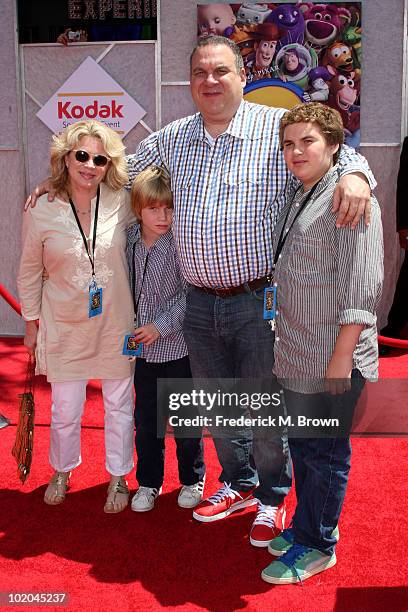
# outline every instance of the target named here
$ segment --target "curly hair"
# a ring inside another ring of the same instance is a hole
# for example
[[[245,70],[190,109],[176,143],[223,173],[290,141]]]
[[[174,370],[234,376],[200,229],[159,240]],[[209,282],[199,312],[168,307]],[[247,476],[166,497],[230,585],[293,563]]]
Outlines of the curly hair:
[[[58,192],[66,190],[68,179],[68,172],[65,161],[65,158],[67,154],[78,147],[80,139],[85,136],[89,136],[100,140],[107,155],[110,159],[107,171],[103,180],[107,186],[116,191],[120,189],[126,185],[128,181],[128,173],[127,166],[124,155],[125,147],[120,137],[116,132],[99,121],[93,120],[87,120],[74,123],[58,134],[53,136],[53,142],[50,150],[51,182],[54,189]]]
[[[173,200],[170,183],[170,177],[167,171],[161,167],[152,165],[138,174],[132,185],[131,194],[131,203],[132,209],[136,217],[140,220],[142,209],[147,207],[152,204],[158,202],[169,206],[173,209]]]
[[[285,128],[289,125],[296,123],[314,123],[318,125],[328,145],[339,145],[339,149],[334,155],[332,160],[336,163],[340,153],[340,148],[344,141],[344,131],[343,124],[340,113],[336,110],[320,103],[316,102],[312,102],[297,105],[287,112],[282,118],[280,124],[279,136],[281,149],[283,144]]]

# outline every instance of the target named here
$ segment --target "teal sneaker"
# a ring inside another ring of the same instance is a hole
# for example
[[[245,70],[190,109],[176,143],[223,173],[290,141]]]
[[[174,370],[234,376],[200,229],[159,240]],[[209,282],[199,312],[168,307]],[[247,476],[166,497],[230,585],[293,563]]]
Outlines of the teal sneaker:
[[[294,535],[293,530],[291,527],[283,530],[280,535],[270,541],[268,548],[269,553],[275,556],[281,556],[287,552],[294,543]]]
[[[268,548],[269,553],[275,556],[281,556],[285,554],[290,548],[294,542],[294,536],[292,528],[287,528],[282,531],[280,535],[270,541]],[[336,539],[338,543],[339,540],[339,530],[337,525],[333,531],[333,535]]]
[[[261,576],[264,581],[273,584],[290,584],[304,581],[314,575],[328,569],[336,564],[336,557],[335,552],[330,556],[323,553],[315,549],[310,548],[297,544],[293,544],[289,550],[278,560],[274,560],[270,565],[263,570]]]

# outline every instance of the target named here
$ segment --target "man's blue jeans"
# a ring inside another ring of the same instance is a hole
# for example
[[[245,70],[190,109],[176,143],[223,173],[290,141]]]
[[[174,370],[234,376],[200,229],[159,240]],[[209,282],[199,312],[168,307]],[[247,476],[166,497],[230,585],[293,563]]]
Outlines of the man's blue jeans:
[[[221,298],[192,287],[188,291],[186,313],[183,330],[188,349],[193,378],[272,378],[274,335],[268,323],[263,320],[263,289],[229,298]],[[230,483],[233,490],[246,491],[255,486],[259,479],[259,485],[254,494],[262,503],[275,506],[281,504],[291,487],[291,465],[287,441],[281,437],[258,437],[248,428],[236,429],[232,437],[214,437],[214,443],[222,470],[219,481]]]

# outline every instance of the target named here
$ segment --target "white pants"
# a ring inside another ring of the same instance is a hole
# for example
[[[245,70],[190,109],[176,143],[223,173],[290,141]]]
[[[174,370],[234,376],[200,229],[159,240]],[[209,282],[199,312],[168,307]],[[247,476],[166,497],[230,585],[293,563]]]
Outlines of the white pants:
[[[81,448],[80,443],[81,419],[86,396],[87,380],[51,383],[52,393],[52,410],[50,436],[50,448],[49,459],[52,466],[56,471],[67,472],[78,466],[81,462]],[[105,415],[105,435],[106,469],[112,475],[121,476],[129,473],[133,469],[134,405],[133,376],[125,379],[111,380],[101,380]]]

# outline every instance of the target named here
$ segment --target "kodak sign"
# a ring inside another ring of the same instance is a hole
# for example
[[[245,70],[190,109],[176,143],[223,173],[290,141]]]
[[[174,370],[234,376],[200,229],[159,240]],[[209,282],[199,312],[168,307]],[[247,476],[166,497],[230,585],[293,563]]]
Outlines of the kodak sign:
[[[73,104],[72,101],[58,102],[58,118],[61,119],[65,118],[68,119],[81,119],[85,118],[92,119],[98,118],[105,119],[113,118],[112,119],[120,118],[123,119],[124,117],[122,110],[123,108],[123,104],[118,104],[114,98],[109,104],[100,104],[98,100],[94,100],[90,105],[84,106],[77,104]]]
[[[42,121],[56,134],[69,125],[79,120],[96,119],[103,122],[124,137],[142,118],[147,112],[92,58],[88,57],[60,87],[46,103],[36,115]]]

